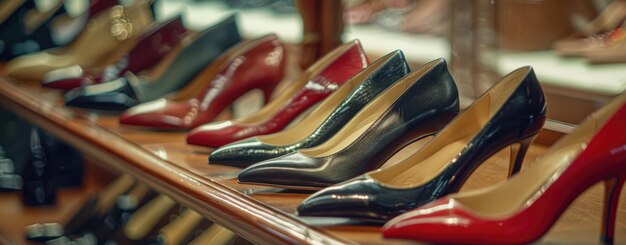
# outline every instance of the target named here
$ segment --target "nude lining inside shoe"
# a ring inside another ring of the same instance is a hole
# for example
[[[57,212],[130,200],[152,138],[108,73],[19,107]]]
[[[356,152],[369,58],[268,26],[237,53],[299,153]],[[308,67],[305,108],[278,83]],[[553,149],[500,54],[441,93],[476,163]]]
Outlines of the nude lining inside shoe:
[[[309,156],[322,157],[332,155],[344,149],[362,135],[379,117],[385,113],[394,102],[410,87],[417,82],[421,80],[420,78],[438,64],[441,60],[434,60],[418,68],[382,92],[373,100],[350,120],[343,128],[327,141],[317,147],[300,150],[301,153]]]
[[[550,149],[545,155],[529,167],[519,174],[512,177],[509,181],[483,189],[453,195],[452,197],[474,213],[480,216],[491,218],[507,217],[514,214],[521,208],[528,205],[543,192],[539,191],[546,188],[551,184],[550,179],[558,177],[576,158],[583,150],[588,143],[613,114],[622,107],[626,101],[626,94],[623,94],[608,105],[592,115],[587,119],[572,133],[564,137],[554,145]]]
[[[432,141],[417,152],[403,161],[391,167],[370,173],[369,176],[383,184],[395,188],[413,188],[424,184],[431,180],[452,163],[455,158],[468,144],[471,140],[499,110],[519,86],[530,70],[530,67],[523,67],[513,72],[505,77],[474,102],[468,109],[458,116],[443,129]]]
[[[321,103],[315,110],[310,113],[298,123],[285,130],[275,134],[258,137],[258,140],[270,145],[287,145],[296,143],[313,133],[326,119],[343,101],[350,93],[381,66],[387,62],[395,53],[395,52],[385,56],[369,66],[362,72],[353,77]]]
[[[281,110],[291,99],[295,95],[312,79],[324,72],[326,69],[330,69],[335,60],[341,57],[348,50],[352,48],[356,45],[359,45],[355,42],[345,44],[335,49],[314,64],[308,69],[295,81],[283,91],[279,95],[257,112],[243,118],[234,120],[235,123],[239,125],[252,125],[256,123],[261,122],[269,118]]]

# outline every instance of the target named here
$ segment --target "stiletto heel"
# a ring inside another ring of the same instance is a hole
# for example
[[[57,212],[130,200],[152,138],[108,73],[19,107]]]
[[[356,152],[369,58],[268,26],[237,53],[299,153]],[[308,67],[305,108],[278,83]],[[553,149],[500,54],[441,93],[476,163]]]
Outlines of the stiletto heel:
[[[616,220],[617,212],[621,190],[626,180],[626,175],[622,175],[622,176],[610,179],[604,181],[605,189],[604,197],[603,214],[603,218],[601,230],[601,241],[605,244],[613,244],[614,239],[615,225]]]
[[[476,169],[494,154],[510,146],[513,150],[511,173],[518,171],[525,153],[533,137],[543,126],[545,115],[545,98],[539,82],[536,78],[531,67],[523,67],[506,76],[487,91],[471,105],[436,134],[427,144],[411,155],[390,166],[366,173],[323,190],[308,197],[298,208],[298,214],[304,216],[323,216],[355,218],[370,221],[385,221],[451,193],[457,192]],[[379,142],[368,144],[364,151],[344,157],[350,161],[343,163],[343,170],[331,173],[344,172],[355,167],[345,165],[351,162],[367,162],[354,156],[373,151]],[[415,97],[431,93],[421,88]],[[431,76],[427,81],[436,84],[443,84]],[[420,105],[420,102],[412,102],[410,106]],[[310,164],[302,168],[312,173],[307,167],[314,165]],[[376,141],[381,141],[385,137],[377,137]],[[340,158],[332,155],[331,159]],[[270,176],[275,180],[278,176]],[[297,175],[291,173],[292,178]]]
[[[536,135],[524,139],[517,143],[510,145],[510,159],[508,173],[508,178],[519,172],[521,169],[525,155],[528,149],[536,137]]]
[[[304,149],[276,158],[257,163],[243,170],[238,176],[238,182],[266,185],[292,189],[318,190],[353,178],[365,173],[379,168],[397,152],[412,142],[432,135],[440,130],[459,113],[458,93],[454,80],[448,71],[445,59],[437,59],[423,65],[399,79],[379,94],[346,123],[339,131],[323,143],[312,148]],[[359,207],[353,210],[364,210]],[[396,67],[404,70],[403,66]],[[324,200],[332,200],[332,197]]]
[[[482,190],[475,190],[448,195],[399,216],[388,222],[382,229],[385,238],[407,238],[430,243],[447,244],[529,244],[541,238],[555,223],[577,197],[599,182],[604,181],[606,186],[602,227],[600,240],[606,244],[612,244],[616,228],[615,224],[620,192],[626,179],[626,133],[626,129],[623,125],[626,120],[626,93],[623,93],[601,109],[590,116],[573,131],[559,140],[537,161],[505,182]]]

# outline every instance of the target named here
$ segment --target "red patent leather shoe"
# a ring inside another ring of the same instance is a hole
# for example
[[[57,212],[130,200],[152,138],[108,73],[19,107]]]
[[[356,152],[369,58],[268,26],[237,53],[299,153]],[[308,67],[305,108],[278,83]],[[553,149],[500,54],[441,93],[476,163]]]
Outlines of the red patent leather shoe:
[[[149,68],[154,66],[165,57],[166,54],[182,41],[186,30],[183,25],[181,17],[178,16],[167,21],[154,25],[144,32],[139,38],[133,49],[114,63],[107,66],[101,71],[92,71],[83,69],[80,65],[71,66],[54,70],[47,73],[42,83],[44,87],[68,90],[87,85],[106,82],[114,80],[122,76],[128,71],[138,73]]]
[[[261,89],[264,93],[267,102],[277,84],[283,79],[286,61],[285,47],[275,35],[268,35],[257,39],[249,41],[243,41],[226,52],[221,56],[194,79],[204,81],[199,84],[206,84],[201,93],[191,99],[176,101],[163,98],[138,105],[127,110],[120,116],[120,123],[124,124],[164,129],[189,129],[210,122],[226,108],[234,102],[237,98],[254,89]],[[193,80],[191,84],[198,84]]]
[[[306,70],[304,74],[295,81],[277,97],[257,112],[245,118],[229,121],[206,124],[191,131],[186,139],[189,144],[213,147],[219,147],[235,141],[254,136],[275,133],[285,128],[292,120],[312,106],[321,101],[334,91],[352,76],[367,66],[369,62],[359,42],[357,40],[344,44],[330,52]]]
[[[388,222],[383,229],[383,236],[390,238],[405,238],[438,243],[469,244],[526,244],[541,238],[551,227],[572,201],[587,189],[602,180],[606,185],[601,240],[605,243],[612,243],[620,191],[626,177],[626,113],[626,92],[600,110],[593,114],[572,133],[564,137],[551,148],[548,153],[524,171],[514,176],[504,183],[485,189],[450,195],[419,208],[401,215]]]

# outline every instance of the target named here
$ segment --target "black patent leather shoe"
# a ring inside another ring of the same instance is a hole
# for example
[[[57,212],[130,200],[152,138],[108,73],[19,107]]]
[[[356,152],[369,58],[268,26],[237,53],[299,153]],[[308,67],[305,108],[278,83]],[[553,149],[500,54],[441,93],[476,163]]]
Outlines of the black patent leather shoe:
[[[238,177],[240,183],[268,185],[294,189],[320,189],[352,178],[378,168],[397,151],[416,140],[432,135],[445,126],[459,112],[459,104],[457,88],[447,68],[445,60],[437,59],[419,67],[381,93],[364,108],[330,139],[314,148],[300,150],[294,153],[255,164],[242,171]]]
[[[298,209],[298,214],[304,216],[329,216],[379,220],[384,221],[451,193],[458,191],[466,180],[477,167],[495,153],[507,146],[511,146],[511,158],[509,176],[519,171],[525,153],[535,135],[539,133],[545,120],[546,106],[544,95],[541,87],[530,67],[524,67],[511,73],[485,93],[445,128],[429,143],[417,152],[400,162],[390,167],[373,171],[348,181],[325,189],[305,199]]]
[[[131,74],[121,79],[106,83],[87,86],[75,89],[67,93],[64,97],[66,105],[83,108],[106,110],[123,110],[143,102],[155,100],[182,88],[189,82],[205,67],[221,54],[231,47],[241,41],[236,22],[236,16],[234,15],[221,22],[201,32],[190,44],[183,48],[165,72],[155,80],[148,81],[139,79]]]
[[[285,130],[275,134],[250,138],[221,147],[212,152],[209,157],[209,163],[214,163],[239,167],[245,167],[258,162],[278,157],[306,148],[317,146],[330,138],[356,114],[381,92],[411,71],[402,52],[397,50],[377,60],[348,81],[326,99],[314,110],[296,124]]]

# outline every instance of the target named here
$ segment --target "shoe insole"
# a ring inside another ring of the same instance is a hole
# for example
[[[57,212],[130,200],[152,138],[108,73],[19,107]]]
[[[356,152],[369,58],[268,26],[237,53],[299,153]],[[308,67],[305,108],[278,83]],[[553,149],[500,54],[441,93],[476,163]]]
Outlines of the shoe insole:
[[[394,178],[393,178],[384,183],[391,186],[417,186],[422,185],[440,173],[450,165],[453,159],[466,147],[471,138],[472,137],[466,137],[466,138],[450,143],[432,155],[401,173]],[[404,161],[411,161],[410,157]]]
[[[326,148],[319,148],[319,150],[316,148],[312,148],[309,150],[303,150],[302,153],[310,156],[319,157],[323,157],[331,155],[336,153],[344,149],[354,142],[364,133],[369,129],[376,120],[378,115],[370,115],[369,117],[359,123],[355,128],[358,128],[355,130],[351,130],[348,136],[341,141],[331,141],[327,144]]]
[[[301,153],[313,157],[322,157],[332,155],[344,149],[351,144],[372,126],[393,104],[403,93],[417,82],[421,82],[420,78],[434,67],[437,61],[432,61],[418,68],[384,91],[352,118],[343,128],[327,141],[317,147],[301,150]]]

